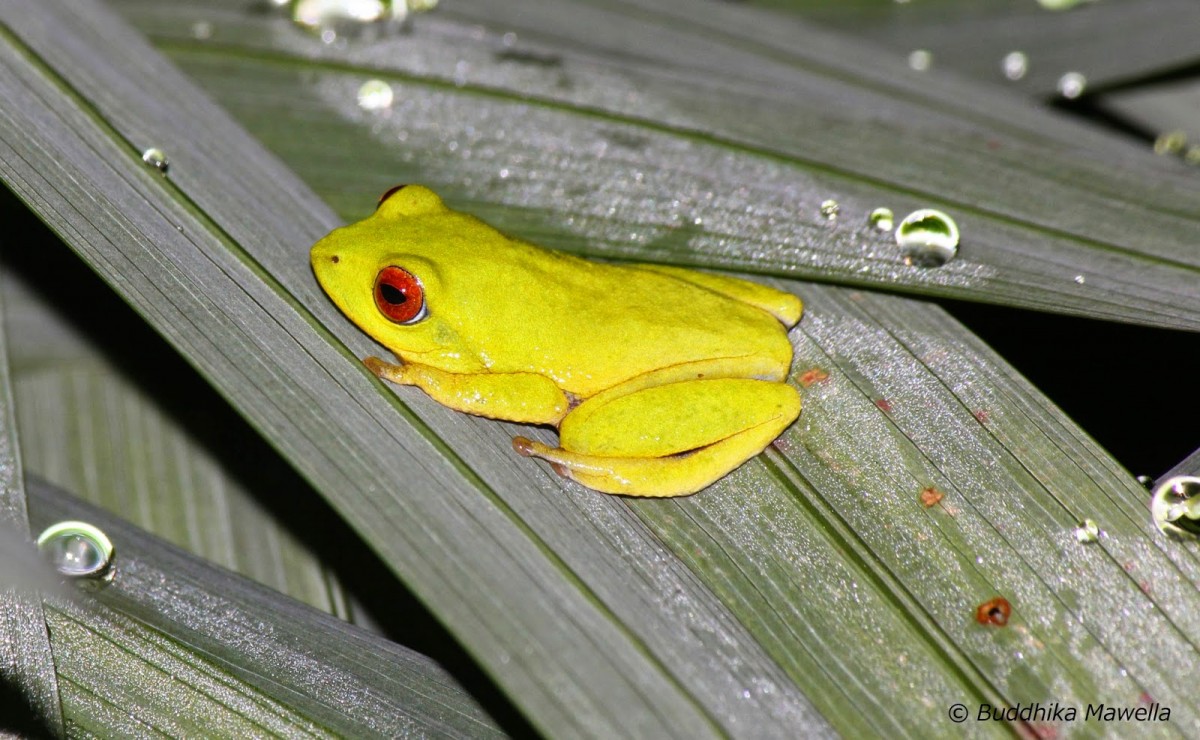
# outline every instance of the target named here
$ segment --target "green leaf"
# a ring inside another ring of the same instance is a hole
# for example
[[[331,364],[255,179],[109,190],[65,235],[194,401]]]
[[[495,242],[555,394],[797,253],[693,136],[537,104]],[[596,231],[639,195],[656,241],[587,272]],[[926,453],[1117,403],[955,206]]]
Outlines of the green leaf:
[[[332,315],[310,281],[287,296],[229,238],[267,249],[304,250],[333,220],[305,189],[116,19],[97,8],[31,3],[1,17],[52,62],[59,50],[83,51],[87,61],[58,67],[64,74],[98,75],[88,93],[102,98],[119,92],[173,120],[171,129],[210,136],[218,148],[180,148],[172,157],[181,176],[167,183],[142,165],[137,154],[74,95],[64,95],[29,47],[10,42],[0,51],[0,89],[11,104],[0,116],[0,176],[203,372],[304,473],[449,626],[543,730],[566,732],[703,736],[713,732],[712,721],[659,663],[569,571],[540,537],[442,445],[393,402],[300,311],[296,296]],[[709,686],[730,682],[742,658],[730,652],[707,664]],[[502,473],[497,486],[530,499],[542,496]],[[209,212],[222,218],[221,229],[193,208],[205,195],[216,198]],[[224,171],[215,159],[201,166],[198,152],[230,159]],[[596,532],[582,547],[594,550],[604,544]],[[810,711],[801,697],[791,697],[796,712]]]
[[[357,540],[352,533],[326,525],[333,512],[311,505],[316,495],[190,368],[72,254],[40,239],[13,208],[0,210],[6,222],[24,233],[25,249],[7,254],[8,278],[3,287],[6,315],[14,340],[11,351],[14,397],[24,468],[200,555],[324,610],[349,617],[347,599],[331,568],[317,558],[336,559],[333,551]]]
[[[1102,88],[1188,66],[1198,60],[1192,31],[1200,22],[1200,7],[1189,0],[1158,0],[1150,13],[1144,3],[1127,0],[1084,0],[1065,12],[1050,11],[1036,0],[1015,3],[1004,0],[928,0],[899,3],[895,0],[756,0],[757,5],[789,10],[803,17],[892,50],[895,64],[902,64],[910,52],[920,48],[932,52],[934,66],[987,83],[1010,85],[1014,91],[1044,98],[1056,97],[1059,77],[1072,70],[1086,75],[1089,87]],[[1004,77],[1002,59],[1010,52],[1022,51],[1028,60],[1027,73],[1014,84]]]
[[[44,613],[35,589],[42,586],[46,574],[37,567],[41,564],[31,557],[32,543],[30,539],[24,485],[18,443],[13,421],[13,405],[7,347],[7,328],[4,304],[0,301],[0,733],[42,734],[47,733],[62,734],[63,722],[58,687]],[[25,721],[24,717],[31,714],[37,719]]]
[[[1184,135],[1178,144],[1178,151],[1164,153],[1187,155],[1194,158],[1200,153],[1196,146],[1200,139],[1200,126],[1197,122],[1200,105],[1200,86],[1192,79],[1117,90],[1103,94],[1096,102],[1098,106],[1118,119],[1154,136],[1178,131]],[[1200,164],[1198,160],[1189,162],[1194,166]]]
[[[30,479],[31,516],[38,529],[64,519],[84,520],[102,529],[116,547],[113,582],[86,592],[73,603],[59,601],[49,607],[49,621],[71,734],[85,731],[102,736],[145,733],[149,728],[175,735],[250,735],[388,737],[492,737],[502,735],[467,694],[429,659],[207,564],[37,479]]]
[[[28,0],[6,20],[25,45],[1,58],[0,93],[17,104],[0,112],[0,175],[260,429],[436,612],[534,724],[548,734],[684,735],[945,734],[948,707],[1061,702],[1076,707],[1161,702],[1181,733],[1200,730],[1200,716],[1189,701],[1199,601],[1195,552],[1155,534],[1138,484],[1008,365],[936,306],[905,298],[794,281],[776,283],[803,296],[809,312],[792,337],[806,407],[798,423],[758,458],[694,498],[654,501],[608,498],[566,483],[508,448],[511,434],[549,434],[455,414],[409,388],[386,394],[353,359],[380,350],[334,313],[307,273],[306,247],[337,220],[303,185],[143,43],[101,10]],[[842,41],[718,4],[463,3],[398,40],[327,47],[241,5],[136,7],[180,61],[314,183],[365,210],[387,177],[425,180],[514,232],[597,253],[812,276],[1193,327],[1194,254],[1186,250],[1192,184],[1107,138],[954,81],[894,74],[872,53],[848,55]],[[944,206],[975,245],[947,270],[915,272],[861,247],[865,229],[824,222],[816,206],[832,193],[848,215],[878,204]],[[383,74],[401,101],[390,114],[368,115],[353,104],[360,82]],[[1008,626],[977,623],[977,606],[1001,595],[1014,607]],[[137,152],[151,144],[168,150],[173,164],[168,180],[140,165]],[[1084,517],[1100,523],[1100,540],[1081,544],[1073,530]],[[211,42],[185,41],[190,17],[211,23]],[[805,252],[778,248],[788,233],[805,234]],[[982,735],[1010,732],[991,722],[969,727]]]
[[[553,246],[613,257],[739,269],[1193,330],[1200,326],[1200,309],[1189,299],[1200,271],[1194,240],[1200,184],[1168,163],[1074,122],[977,85],[899,68],[888,55],[808,27],[722,4],[689,0],[558,5],[540,0],[498,3],[461,0],[419,22],[412,34],[370,43],[326,44],[276,16],[248,13],[240,2],[225,0],[200,7],[191,3],[117,4],[170,51],[179,63],[348,217],[363,217],[380,193],[398,182],[419,181],[510,232]],[[950,213],[963,232],[958,258],[939,270],[905,266],[895,240],[870,226],[866,215],[881,205],[902,215],[929,206]],[[393,84],[396,105],[375,115],[359,109],[355,98],[362,83],[380,77]],[[140,141],[163,141],[174,128],[148,133],[149,121],[129,107],[110,106],[104,110]],[[305,271],[295,257],[263,247],[261,261],[276,275]],[[841,205],[834,224],[821,215],[820,204],[831,197]],[[194,22],[209,23],[212,35],[198,41],[189,35]],[[196,202],[219,204],[215,194]]]

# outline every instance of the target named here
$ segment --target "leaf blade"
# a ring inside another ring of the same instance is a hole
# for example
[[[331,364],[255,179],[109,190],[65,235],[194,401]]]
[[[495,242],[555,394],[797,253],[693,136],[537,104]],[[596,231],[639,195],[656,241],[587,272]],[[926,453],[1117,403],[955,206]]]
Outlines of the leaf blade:
[[[13,398],[7,347],[7,317],[4,305],[0,300],[0,550],[4,562],[0,566],[0,705],[5,708],[2,732],[62,734],[64,727],[59,687],[55,672],[55,661],[47,629],[46,616],[38,589],[45,587],[47,572],[39,572],[40,563],[34,558],[17,432],[15,428]],[[20,715],[29,711],[35,716],[27,721]]]
[[[34,94],[52,87],[46,77],[10,46],[4,63],[23,78],[5,89],[6,99],[21,101],[0,118],[6,152],[0,174],[152,322],[203,370],[260,429],[288,429],[284,437],[273,438],[394,566],[406,561],[405,576],[439,611],[479,659],[542,728],[654,732],[705,735],[712,731],[709,721],[655,664],[569,581],[496,499],[483,494],[442,446],[431,443],[372,388],[363,370],[350,364],[270,285],[256,279],[239,256],[226,250],[222,236],[154,181],[158,175],[130,165],[135,156],[71,100]],[[63,9],[49,25],[59,41],[69,28],[86,29],[85,38],[107,31],[118,38],[109,48],[149,49],[92,5]],[[415,480],[442,493],[436,497],[416,496],[390,509],[352,492],[363,489],[414,494]],[[312,212],[293,200],[286,212],[300,216],[268,237],[274,243],[299,229],[313,229],[305,244],[318,236]],[[4,15],[5,22],[36,37],[45,3]],[[482,592],[506,606],[487,617],[453,608]],[[332,375],[342,387],[359,387],[358,397],[332,397],[311,385]],[[271,159],[258,152],[246,173],[288,175]],[[243,203],[232,205],[224,201],[254,236],[264,232]],[[449,542],[471,542],[470,565],[458,555],[440,555]],[[328,437],[330,418],[345,426],[345,436]],[[308,380],[287,377],[307,366]],[[127,91],[136,87],[126,80],[116,88]],[[423,527],[404,526],[414,516]],[[243,134],[224,132],[249,144]],[[23,122],[37,115],[39,126]],[[302,419],[308,431],[297,435]]]
[[[301,70],[314,79],[300,95],[320,98],[327,118],[363,121],[354,99],[358,85],[380,75],[392,81],[405,114],[374,117],[373,145],[352,150],[364,164],[321,189],[334,202],[370,200],[408,172],[419,172],[454,204],[500,202],[482,216],[545,244],[618,258],[680,263],[838,282],[1193,330],[1200,326],[1187,298],[1200,268],[1193,247],[1195,180],[1152,156],[1064,118],[954,79],[898,71],[875,50],[847,47],[845,39],[719,6],[625,2],[571,24],[552,4],[526,3],[457,3],[453,21],[432,19],[404,39],[335,48],[297,34],[282,18],[250,17],[222,3],[187,17],[186,8],[120,3],[130,17],[163,35],[175,57],[233,108],[258,107],[247,122],[266,142],[282,138],[277,117],[260,112],[274,95],[284,110],[294,106]],[[939,207],[957,219],[964,237],[957,259],[937,271],[903,265],[900,248],[866,223],[866,214],[882,204],[902,214],[923,207]],[[253,99],[222,75],[229,46],[185,40],[185,19],[204,17],[250,67],[257,58],[262,77]],[[514,28],[534,39],[527,54],[550,61],[533,63],[491,38],[466,43],[474,26]],[[577,158],[573,171],[547,179],[559,150],[538,146],[549,131]],[[290,161],[328,162],[329,138],[311,138]],[[651,59],[625,59],[616,28],[645,43]],[[831,225],[818,206],[833,196],[845,217]],[[494,123],[508,119],[527,122],[510,130]],[[441,119],[439,106],[454,106],[456,115]],[[742,192],[729,194],[725,182],[738,182]],[[458,62],[471,72],[460,80]]]
[[[428,658],[314,610],[188,555],[115,517],[37,479],[32,479],[33,517],[40,527],[62,519],[84,519],[103,530],[118,549],[115,580],[94,596],[110,610],[58,608],[55,638],[68,641],[75,654],[64,661],[63,672],[77,687],[78,703],[104,702],[136,722],[157,725],[173,716],[172,706],[189,708],[178,721],[199,722],[202,732],[216,731],[196,696],[182,701],[152,684],[141,688],[122,679],[105,683],[90,666],[107,659],[88,654],[106,651],[100,644],[106,639],[126,645],[132,657],[111,659],[131,661],[130,673],[144,674],[147,667],[180,660],[201,684],[203,672],[229,674],[231,685],[242,682],[237,698],[215,699],[232,722],[243,721],[257,727],[282,721],[274,731],[385,737],[431,734],[459,737],[493,737],[502,734],[465,692]],[[148,696],[135,704],[129,697],[138,691],[148,691]],[[82,723],[90,712],[74,711],[73,721]]]

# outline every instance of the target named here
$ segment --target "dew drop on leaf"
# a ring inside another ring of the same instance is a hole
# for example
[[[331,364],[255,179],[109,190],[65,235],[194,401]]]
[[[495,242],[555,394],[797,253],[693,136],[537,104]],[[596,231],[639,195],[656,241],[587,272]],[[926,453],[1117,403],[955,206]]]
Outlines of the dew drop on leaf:
[[[904,262],[908,265],[922,267],[936,267],[944,265],[956,256],[960,237],[957,225],[951,217],[940,211],[933,209],[921,209],[907,215],[896,228],[895,235],[896,241],[903,251]]]
[[[39,535],[37,542],[38,549],[60,574],[72,578],[102,578],[109,573],[114,554],[114,547],[106,535],[93,525],[79,521],[62,521],[50,526]]]
[[[142,160],[148,165],[158,170],[161,174],[166,175],[169,168],[169,161],[166,154],[159,148],[152,147],[143,151],[142,156]]]
[[[916,71],[926,71],[932,66],[932,54],[926,50],[913,50],[908,57],[908,64],[910,68]]]
[[[1097,523],[1091,519],[1086,519],[1081,525],[1074,530],[1074,535],[1077,541],[1084,544],[1095,542],[1099,539],[1099,528]]]
[[[393,104],[394,96],[392,88],[387,82],[377,79],[372,79],[362,84],[357,93],[357,101],[360,108],[369,111],[378,111],[387,109]]]
[[[879,207],[871,211],[868,217],[869,223],[880,231],[891,231],[894,226],[894,215],[891,209],[884,207]]]
[[[1025,77],[1028,71],[1028,58],[1022,51],[1012,51],[1005,55],[1002,61],[1002,69],[1006,78],[1012,81],[1017,81]]]
[[[1150,508],[1153,521],[1161,532],[1177,537],[1192,536],[1200,536],[1200,478],[1192,476],[1174,476],[1160,483],[1153,491]]]
[[[1059,78],[1057,85],[1057,89],[1060,95],[1067,99],[1075,99],[1081,96],[1086,88],[1087,84],[1087,78],[1081,73],[1072,71],[1064,74]]]

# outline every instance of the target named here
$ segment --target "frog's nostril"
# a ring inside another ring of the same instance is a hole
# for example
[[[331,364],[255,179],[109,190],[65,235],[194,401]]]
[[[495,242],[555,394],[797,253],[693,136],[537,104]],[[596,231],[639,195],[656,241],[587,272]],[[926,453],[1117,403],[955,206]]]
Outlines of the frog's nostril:
[[[330,257],[331,263],[335,264],[339,263],[340,259],[338,255],[334,255]]]

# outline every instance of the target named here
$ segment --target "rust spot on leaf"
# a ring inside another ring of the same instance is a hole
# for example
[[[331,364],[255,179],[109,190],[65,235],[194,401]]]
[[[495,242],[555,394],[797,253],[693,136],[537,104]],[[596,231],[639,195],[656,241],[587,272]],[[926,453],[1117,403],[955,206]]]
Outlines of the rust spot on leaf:
[[[1010,602],[1003,597],[996,597],[978,605],[976,612],[976,621],[982,625],[1006,626],[1011,615],[1012,608]]]

